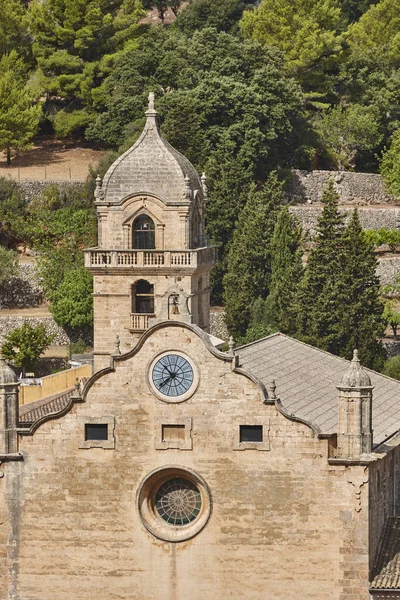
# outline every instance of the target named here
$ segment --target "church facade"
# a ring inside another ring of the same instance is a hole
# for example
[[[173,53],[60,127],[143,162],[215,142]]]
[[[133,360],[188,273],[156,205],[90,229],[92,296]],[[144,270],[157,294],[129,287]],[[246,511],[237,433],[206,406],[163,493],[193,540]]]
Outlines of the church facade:
[[[204,243],[204,204],[207,198],[205,179],[159,135],[153,101],[150,97],[146,128],[136,144],[111,167],[103,182],[97,181],[96,200],[99,219],[99,247],[86,250],[86,264],[94,276],[95,328],[95,374],[59,404],[52,399],[35,407],[18,407],[18,387],[12,370],[0,357],[0,600],[212,600],[219,598],[238,600],[360,600],[400,597],[397,580],[400,561],[399,525],[399,480],[400,383],[362,368],[356,353],[351,363],[277,334],[248,346],[221,353],[208,335],[209,273],[216,259],[215,249]]]

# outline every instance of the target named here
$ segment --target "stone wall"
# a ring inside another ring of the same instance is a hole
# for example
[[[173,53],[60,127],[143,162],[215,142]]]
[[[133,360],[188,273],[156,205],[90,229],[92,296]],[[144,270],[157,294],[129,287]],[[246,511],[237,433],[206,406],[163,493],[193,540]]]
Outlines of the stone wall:
[[[43,302],[43,290],[39,279],[36,274],[34,264],[20,264],[19,271],[17,276],[13,277],[8,281],[0,283],[0,308],[20,308],[35,307]]]
[[[51,185],[57,185],[61,190],[63,189],[70,188],[83,189],[85,183],[75,182],[65,182],[45,180],[18,180],[17,182],[24,192],[26,200],[29,201],[38,196],[42,193],[42,191]]]
[[[311,203],[320,202],[323,190],[329,179],[333,179],[340,197],[340,204],[363,205],[372,205],[395,204],[396,200],[392,196],[387,193],[382,177],[377,174],[349,172],[327,171],[316,170],[311,172],[296,170],[292,170],[291,177],[285,188],[288,199],[297,203]]]
[[[225,314],[224,310],[220,307],[210,307],[210,334],[215,336],[226,341],[229,339],[229,335],[225,321]]]
[[[13,316],[2,316],[0,311],[0,343],[3,343],[5,337],[13,330],[21,327],[26,322],[35,327],[39,325],[44,325],[47,333],[55,336],[52,342],[52,345],[70,345],[70,340],[66,332],[60,327],[56,323],[52,316],[35,317]]]
[[[378,229],[382,228],[395,229],[400,227],[400,208],[393,207],[381,208],[376,208],[358,207],[358,212],[362,226],[366,229]],[[315,234],[317,224],[317,220],[322,210],[322,205],[318,206],[293,206],[289,207],[290,212],[296,216],[301,224],[304,230],[309,231],[311,236]],[[349,217],[354,208],[342,208],[341,212]]]

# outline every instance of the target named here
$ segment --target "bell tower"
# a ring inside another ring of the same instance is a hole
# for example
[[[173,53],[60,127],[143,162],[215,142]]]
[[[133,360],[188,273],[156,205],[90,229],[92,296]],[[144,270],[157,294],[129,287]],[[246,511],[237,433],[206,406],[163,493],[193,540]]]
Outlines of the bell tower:
[[[146,124],[138,141],[109,168],[102,182],[99,176],[96,181],[95,200],[98,219],[98,247],[85,250],[85,266],[94,276],[94,354],[96,371],[109,365],[109,356],[115,351],[115,335],[119,336],[122,352],[128,351],[144,331],[157,322],[167,320],[177,320],[195,324],[207,331],[209,327],[209,284],[210,272],[217,259],[216,248],[207,244],[204,225],[207,191],[205,174],[200,178],[192,164],[160,135],[157,123],[157,113],[154,107],[154,94],[150,93]]]

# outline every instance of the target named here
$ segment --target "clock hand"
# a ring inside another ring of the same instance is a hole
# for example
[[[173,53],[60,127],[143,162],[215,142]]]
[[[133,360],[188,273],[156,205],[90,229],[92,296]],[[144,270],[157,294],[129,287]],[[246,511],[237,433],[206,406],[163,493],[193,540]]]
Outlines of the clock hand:
[[[165,368],[164,366],[165,370],[167,370],[170,376],[173,377],[177,374],[172,372],[165,366]]]
[[[171,379],[171,377],[168,377],[167,379],[162,382],[159,386],[159,390],[160,389],[166,385]]]

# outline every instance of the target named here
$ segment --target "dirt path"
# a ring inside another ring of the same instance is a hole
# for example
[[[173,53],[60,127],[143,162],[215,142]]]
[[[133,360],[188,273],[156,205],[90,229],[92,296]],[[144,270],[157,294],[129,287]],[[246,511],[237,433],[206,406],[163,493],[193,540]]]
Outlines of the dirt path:
[[[5,154],[0,152],[0,176],[18,179],[61,181],[84,181],[89,173],[89,164],[95,167],[105,151],[92,149],[86,146],[84,142],[60,140],[54,140],[50,135],[36,140],[32,149],[22,153],[18,158],[13,158],[11,168],[7,168]]]

